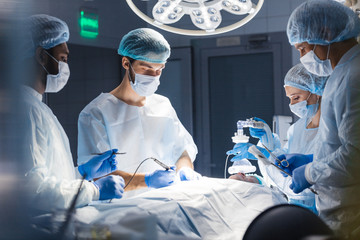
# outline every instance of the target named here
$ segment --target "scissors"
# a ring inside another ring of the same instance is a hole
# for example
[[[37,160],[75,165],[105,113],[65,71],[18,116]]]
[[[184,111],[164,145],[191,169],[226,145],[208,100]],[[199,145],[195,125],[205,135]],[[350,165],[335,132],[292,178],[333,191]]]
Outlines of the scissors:
[[[263,144],[262,144],[265,149],[276,161],[280,166],[288,167],[289,166],[289,162],[285,159],[281,160],[278,159],[275,154],[274,154]]]

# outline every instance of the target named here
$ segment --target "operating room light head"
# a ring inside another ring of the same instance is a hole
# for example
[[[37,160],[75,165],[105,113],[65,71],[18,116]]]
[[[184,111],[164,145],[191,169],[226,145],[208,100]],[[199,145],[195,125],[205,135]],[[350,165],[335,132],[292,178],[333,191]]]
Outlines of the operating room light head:
[[[192,22],[195,26],[203,30],[210,32],[214,31],[220,25],[222,18],[221,11],[223,10],[229,13],[236,15],[241,15],[250,13],[253,9],[253,5],[251,0],[205,0],[201,1],[197,0],[189,0],[185,1],[179,0],[160,0],[153,8],[152,13],[155,20],[158,24],[172,24],[178,21],[186,15],[189,15]]]

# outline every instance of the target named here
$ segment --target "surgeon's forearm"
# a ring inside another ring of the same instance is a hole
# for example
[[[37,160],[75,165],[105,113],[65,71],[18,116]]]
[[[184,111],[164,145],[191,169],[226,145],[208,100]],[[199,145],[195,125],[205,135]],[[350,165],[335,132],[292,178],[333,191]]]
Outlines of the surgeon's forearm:
[[[190,157],[189,156],[187,152],[188,151],[184,151],[182,155],[180,157],[176,163],[176,169],[177,171],[181,169],[183,167],[191,167],[189,168],[194,169],[193,164]]]
[[[134,176],[129,185],[126,184],[128,184],[128,183],[133,175],[132,173],[128,173],[123,171],[117,170],[110,174],[117,175],[118,175],[124,178],[125,182],[125,186],[127,185],[127,186],[124,191],[128,191],[137,189],[147,187],[147,186],[144,179],[145,179],[145,174],[143,173],[138,173]]]

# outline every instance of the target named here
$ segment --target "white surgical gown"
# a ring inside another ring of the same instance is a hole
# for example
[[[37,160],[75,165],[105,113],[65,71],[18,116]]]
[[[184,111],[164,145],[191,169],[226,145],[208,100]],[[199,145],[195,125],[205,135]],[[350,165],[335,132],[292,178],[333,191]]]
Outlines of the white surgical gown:
[[[123,171],[132,173],[145,158],[152,157],[156,158],[168,165],[174,165],[184,151],[186,150],[193,162],[197,153],[197,148],[191,136],[178,119],[177,115],[170,102],[166,97],[156,94],[154,94],[146,98],[146,102],[143,107],[131,106],[120,100],[110,93],[102,93],[84,108],[79,117],[78,126],[78,164],[82,164],[86,162],[90,159],[92,153],[100,153],[116,147],[119,152],[127,152],[123,155],[117,155],[118,169]],[[158,169],[164,169],[152,160],[146,160],[139,169],[138,172],[151,172]]]
[[[312,163],[307,165],[306,172],[306,178],[311,182],[315,183],[314,188],[319,194],[316,198],[316,204],[320,215],[327,223],[330,227],[343,233],[347,234],[360,226],[360,46],[356,45],[343,55],[327,82],[322,98],[321,109],[321,117],[319,129],[319,142],[318,150],[314,155],[314,159]]]
[[[23,98],[26,111],[24,115],[24,119],[25,131],[24,135],[26,144],[24,149],[29,171],[25,175],[26,187],[33,205],[36,209],[48,212],[57,209],[69,208],[71,202],[78,190],[81,180],[76,178],[74,166],[70,150],[69,141],[65,132],[56,117],[48,106],[42,102],[42,96],[32,88],[23,86]],[[93,200],[98,200],[99,196],[99,192],[92,182],[85,181],[83,185],[82,191],[77,201],[77,206],[83,206],[89,203]]]
[[[308,118],[301,118],[297,121],[288,129],[287,136],[288,141],[283,148],[278,148],[273,151],[274,154],[278,156],[278,155],[290,153],[313,154],[317,136],[318,128],[307,129],[306,127]],[[295,194],[289,187],[292,182],[292,177],[284,177],[278,169],[270,165],[266,166],[259,161],[259,167],[262,174],[267,185],[272,185],[278,187],[283,193],[287,195],[289,202],[290,203],[303,206],[315,211],[315,195],[308,188],[299,194]],[[276,145],[280,146],[280,142]]]

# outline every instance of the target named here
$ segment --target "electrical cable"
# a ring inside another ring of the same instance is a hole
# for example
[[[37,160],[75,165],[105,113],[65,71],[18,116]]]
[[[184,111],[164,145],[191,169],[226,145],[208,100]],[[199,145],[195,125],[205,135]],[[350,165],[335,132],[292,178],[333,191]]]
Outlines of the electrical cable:
[[[227,155],[227,157],[225,163],[224,176],[225,180],[226,179],[227,171],[227,167],[228,159],[230,155]]]
[[[142,164],[146,161],[150,159],[152,159],[161,166],[165,168],[167,170],[168,170],[171,168],[167,166],[157,159],[153,157],[149,157],[145,159],[144,159],[138,166],[134,172],[132,176],[128,182],[124,187],[124,189],[128,186],[135,176],[135,175]],[[113,199],[110,199],[109,203],[111,203]]]
[[[149,158],[144,159],[138,166],[132,176],[128,182],[125,186],[124,189],[128,186],[135,176],[136,173],[142,164],[143,163],[148,160],[151,159],[156,160],[158,159],[151,157],[147,157]]]

